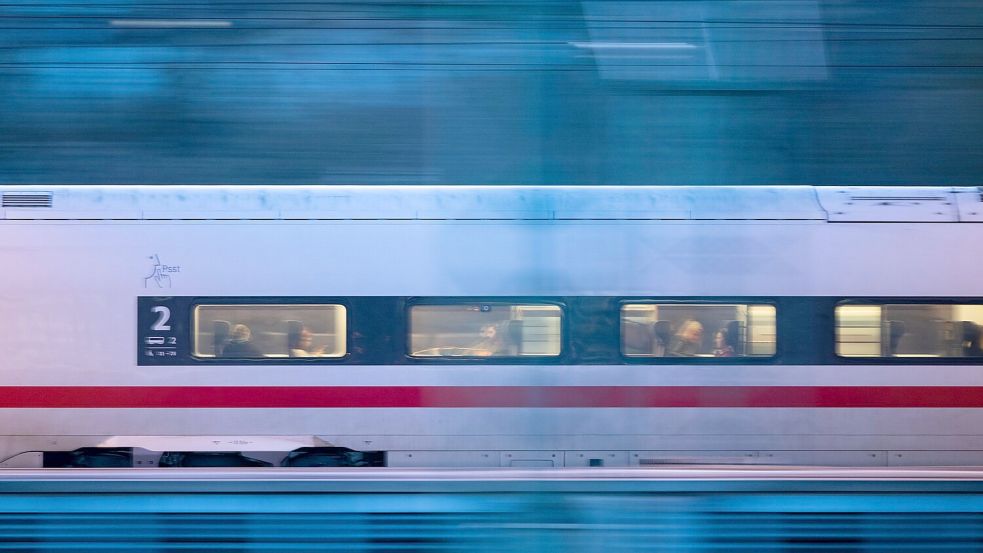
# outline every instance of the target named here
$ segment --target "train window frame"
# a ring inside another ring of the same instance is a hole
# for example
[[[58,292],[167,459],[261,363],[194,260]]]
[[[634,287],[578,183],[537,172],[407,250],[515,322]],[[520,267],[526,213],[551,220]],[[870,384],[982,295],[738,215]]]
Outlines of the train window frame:
[[[344,298],[332,297],[287,297],[279,296],[262,297],[200,297],[192,299],[189,303],[187,309],[189,343],[187,353],[189,358],[200,364],[217,365],[279,365],[338,364],[348,362],[352,358],[353,320],[351,303]],[[197,350],[198,341],[197,322],[198,308],[203,307],[296,307],[309,306],[313,307],[324,306],[340,307],[344,309],[344,354],[337,356],[293,357],[250,357],[238,358],[211,356],[199,356]]]
[[[926,355],[898,356],[849,356],[841,355],[838,350],[839,340],[839,326],[837,322],[837,310],[842,306],[927,305],[960,305],[983,306],[983,297],[899,297],[895,296],[865,297],[837,297],[829,314],[831,320],[832,332],[828,352],[836,364],[899,365],[983,365],[983,357],[961,356],[930,356]]]
[[[568,362],[569,348],[567,342],[570,338],[570,331],[568,327],[568,305],[564,301],[554,298],[502,296],[502,297],[411,297],[406,299],[403,311],[403,356],[406,361],[417,364],[505,364],[509,365],[532,364],[561,364]],[[554,355],[496,356],[463,355],[459,356],[421,356],[412,354],[411,337],[413,332],[411,311],[416,307],[427,306],[457,306],[474,304],[527,305],[555,307],[559,308],[560,328],[559,352]]]
[[[717,365],[768,365],[781,364],[783,353],[783,326],[785,322],[779,301],[772,297],[762,298],[756,297],[752,298],[746,297],[658,298],[647,296],[645,297],[623,297],[618,299],[616,316],[617,324],[617,351],[623,363],[630,364],[655,365],[673,365],[688,364],[712,366]],[[626,305],[690,305],[699,306],[754,305],[771,306],[775,311],[775,352],[769,355],[722,357],[706,356],[651,356],[626,354],[624,350],[624,339],[622,325],[622,315]]]

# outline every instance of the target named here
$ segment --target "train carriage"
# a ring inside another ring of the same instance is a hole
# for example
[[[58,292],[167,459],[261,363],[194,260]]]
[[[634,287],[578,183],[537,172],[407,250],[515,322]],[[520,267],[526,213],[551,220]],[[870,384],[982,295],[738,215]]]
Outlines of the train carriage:
[[[949,465],[983,463],[983,282],[978,244],[983,243],[983,190],[967,187],[335,187],[293,186],[3,187],[0,216],[0,466],[384,465],[389,466],[626,466],[684,462],[849,465]]]

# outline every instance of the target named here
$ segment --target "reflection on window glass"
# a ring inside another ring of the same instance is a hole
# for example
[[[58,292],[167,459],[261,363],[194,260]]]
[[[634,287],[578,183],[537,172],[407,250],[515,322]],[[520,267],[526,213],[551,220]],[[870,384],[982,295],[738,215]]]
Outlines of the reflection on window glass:
[[[838,305],[835,310],[836,326],[836,351],[838,355],[847,357],[983,357],[980,341],[983,324],[983,305],[893,304],[873,305]]]
[[[198,305],[194,313],[194,355],[198,357],[241,359],[340,357],[346,354],[346,308],[341,305],[286,305]]]
[[[558,356],[561,348],[561,308],[551,305],[488,303],[479,304],[425,305],[412,306],[410,310],[409,352],[414,357],[452,357],[456,356],[491,357]]]
[[[763,357],[774,356],[776,349],[776,310],[774,306],[759,304],[624,304],[621,311],[622,350],[625,356],[652,357]]]

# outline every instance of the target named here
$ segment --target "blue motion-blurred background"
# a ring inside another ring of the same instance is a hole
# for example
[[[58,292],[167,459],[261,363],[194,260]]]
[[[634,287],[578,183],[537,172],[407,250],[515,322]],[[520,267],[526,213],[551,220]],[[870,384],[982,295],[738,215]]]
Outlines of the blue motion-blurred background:
[[[22,0],[0,3],[0,183],[681,184],[979,184],[983,161],[983,11],[980,0],[470,0],[426,2],[388,1]]]

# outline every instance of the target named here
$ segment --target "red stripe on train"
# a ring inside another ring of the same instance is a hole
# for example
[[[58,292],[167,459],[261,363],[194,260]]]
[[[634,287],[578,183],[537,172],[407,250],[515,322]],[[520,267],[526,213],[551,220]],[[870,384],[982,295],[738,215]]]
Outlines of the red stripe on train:
[[[983,387],[923,386],[453,386],[348,386],[344,387],[176,386],[9,386],[0,388],[0,407],[5,408],[462,408],[627,408],[983,408]]]

